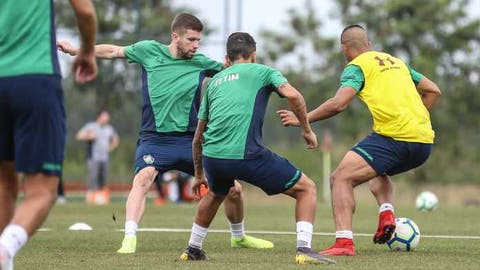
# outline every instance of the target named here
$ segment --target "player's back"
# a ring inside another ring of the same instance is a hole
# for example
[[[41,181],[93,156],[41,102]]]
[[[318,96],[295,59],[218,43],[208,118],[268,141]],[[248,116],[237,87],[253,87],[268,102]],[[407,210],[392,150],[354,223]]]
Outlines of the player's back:
[[[286,81],[282,74],[274,69],[263,65],[251,63],[240,63],[232,66],[215,75],[210,82],[201,105],[199,119],[209,120],[208,127],[205,135],[204,152],[207,156],[237,159],[243,159],[256,154],[264,148],[262,141],[262,128],[268,99],[272,91],[276,91],[278,85]]]
[[[373,130],[378,133],[402,141],[429,143],[433,142],[434,133],[431,126],[429,113],[423,104],[420,96],[417,91],[408,66],[400,59],[386,53],[374,51],[370,51],[362,54],[353,60],[349,65],[356,65],[360,67],[365,78],[364,85],[358,94],[368,107],[373,116]]]
[[[60,74],[56,51],[56,43],[54,24],[54,12],[53,1],[49,0],[40,1],[22,0],[1,0],[0,5],[0,77],[14,76],[28,74]]]

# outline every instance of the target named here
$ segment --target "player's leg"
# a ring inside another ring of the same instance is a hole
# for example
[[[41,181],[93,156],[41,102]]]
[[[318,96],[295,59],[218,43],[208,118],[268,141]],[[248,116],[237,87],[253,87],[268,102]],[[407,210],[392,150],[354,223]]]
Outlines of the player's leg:
[[[267,249],[275,247],[273,243],[269,241],[251,236],[245,234],[244,222],[243,193],[242,187],[238,181],[235,181],[234,187],[230,188],[229,192],[226,197],[224,201],[225,214],[230,224],[231,234],[231,246],[234,248],[249,248]]]
[[[313,230],[313,226],[315,219],[315,215],[317,202],[316,198],[316,185],[312,180],[302,173],[297,182],[290,188],[282,193],[290,196],[296,200],[295,210],[295,214],[297,237],[297,253],[295,258],[297,264],[334,264],[335,261],[321,255],[317,252],[313,250],[311,245]]]
[[[133,183],[126,202],[126,217],[124,239],[123,239],[121,248],[116,252],[121,253],[134,253],[136,249],[137,238],[136,235],[137,230],[144,213],[146,201],[146,196],[151,187],[153,182],[159,172],[153,167],[146,167],[137,172],[134,178]]]
[[[192,227],[191,232],[190,238],[188,242],[188,246],[180,256],[180,260],[184,261],[193,260],[206,260],[208,259],[203,249],[203,243],[205,239],[208,232],[208,229],[216,214],[220,205],[225,200],[225,195],[216,194],[210,190],[203,196],[198,205],[197,210]]]
[[[57,189],[57,204],[64,204],[66,203],[66,199],[65,194],[64,185],[62,176],[60,176],[59,179],[59,183]]]
[[[0,161],[0,210],[0,235],[3,230],[9,223],[13,217],[15,209],[15,203],[17,198],[18,192],[18,188],[17,175],[14,168],[14,163],[11,161]]]
[[[87,191],[85,199],[86,204],[95,204],[95,196],[96,191],[98,188],[98,163],[90,157],[88,160],[87,158],[88,176]]]
[[[377,141],[374,147],[366,145],[367,151],[373,152],[377,161],[373,166],[377,167],[376,172],[385,172],[369,181],[371,193],[376,197],[379,208],[379,214],[377,230],[373,237],[374,243],[384,244],[389,240],[394,232],[396,226],[395,221],[393,202],[393,185],[391,181],[390,176],[410,170],[423,164],[428,158],[431,152],[431,144],[396,141],[392,139],[378,136]]]
[[[102,190],[103,189],[105,188],[108,172],[108,162],[104,161],[100,161],[102,162],[99,162],[99,172],[98,185],[98,189]]]
[[[389,176],[387,175],[381,175],[383,176],[378,176],[370,180],[369,183],[370,190],[375,197],[379,206],[379,214],[377,230],[373,237],[374,243],[384,243],[390,239],[391,235],[395,229],[395,219],[393,201],[393,195],[394,191],[393,184]]]
[[[24,198],[16,209],[10,224],[5,227],[0,238],[0,245],[12,258],[34,233],[46,218],[56,199],[58,180],[61,171],[64,154],[65,136],[65,117],[63,105],[63,93],[59,76],[34,75],[27,75],[12,78],[13,91],[22,92],[22,95],[14,95],[10,101],[10,105],[15,116],[14,130],[15,154],[15,171],[24,172],[25,176],[24,185]],[[31,105],[31,100],[35,100],[35,106]]]
[[[297,230],[297,253],[295,257],[297,263],[302,264],[327,264],[335,262],[323,256],[314,251],[311,247],[311,243],[313,231],[313,224],[315,219],[316,205],[316,187],[315,183],[284,158],[279,156],[272,152],[267,150],[254,159],[243,161],[246,163],[241,167],[239,178],[242,179],[260,188],[269,195],[273,195],[283,193],[292,197],[296,200],[295,213],[295,218]]]
[[[269,241],[249,236],[245,234],[244,223],[243,192],[241,185],[236,180],[234,186],[235,187],[227,189],[226,197],[224,203],[226,217],[229,220],[231,232],[231,246],[235,248],[273,248],[273,243]],[[178,145],[182,147],[176,149],[176,151],[182,158],[183,162],[176,164],[176,169],[187,173],[193,176],[194,172],[192,153],[192,146],[191,139],[183,141],[179,141]]]
[[[331,193],[331,200],[335,224],[336,236],[336,243],[332,246],[322,251],[321,254],[333,256],[344,255],[351,256],[355,255],[353,240],[352,223],[353,213],[355,209],[355,201],[353,189],[355,186],[368,181],[377,175],[376,171],[360,155],[353,151],[349,151],[345,156],[337,168],[332,174],[330,179]]]
[[[58,176],[50,175],[45,175],[41,173],[26,175],[24,182],[24,198],[18,206],[12,219],[3,231],[0,237],[0,253],[4,252],[3,256],[8,256],[11,261],[20,249],[25,245],[27,241],[43,223],[56,200],[58,180]]]
[[[13,161],[14,157],[14,116],[9,103],[10,101],[10,90],[8,86],[10,84],[10,80],[6,78],[0,78],[0,235],[13,216],[15,208],[15,202],[17,197],[18,191],[17,174],[16,174]]]

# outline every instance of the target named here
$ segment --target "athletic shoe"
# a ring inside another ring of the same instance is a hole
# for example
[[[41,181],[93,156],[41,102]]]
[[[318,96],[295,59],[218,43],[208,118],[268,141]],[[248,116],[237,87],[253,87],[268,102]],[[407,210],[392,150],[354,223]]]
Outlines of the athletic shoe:
[[[389,240],[390,240],[394,232],[396,227],[395,218],[393,211],[389,210],[380,213],[379,218],[379,220],[377,230],[373,237],[373,242],[377,244],[384,244]]]
[[[156,199],[155,197],[154,204],[157,205],[164,205],[166,204],[166,200],[162,197],[157,197]]]
[[[231,247],[234,248],[248,248],[265,249],[269,249],[274,247],[274,245],[272,242],[258,238],[246,235],[242,237],[231,237]]]
[[[352,239],[341,238],[337,238],[335,244],[330,247],[325,249],[320,252],[320,254],[327,256],[355,256],[355,249],[354,244]]]
[[[318,253],[312,249],[311,248],[303,247],[299,247],[298,246],[296,255],[295,260],[297,264],[328,264],[335,264],[336,262],[332,259],[326,257]]]
[[[121,248],[117,250],[117,253],[126,254],[135,253],[136,250],[137,238],[136,236],[125,236],[122,242],[122,244]]]
[[[208,260],[208,258],[203,250],[199,249],[194,247],[188,246],[180,256],[179,260],[180,259],[182,261],[189,261],[204,260]]]
[[[13,259],[8,252],[3,246],[0,246],[0,270],[13,270]]]

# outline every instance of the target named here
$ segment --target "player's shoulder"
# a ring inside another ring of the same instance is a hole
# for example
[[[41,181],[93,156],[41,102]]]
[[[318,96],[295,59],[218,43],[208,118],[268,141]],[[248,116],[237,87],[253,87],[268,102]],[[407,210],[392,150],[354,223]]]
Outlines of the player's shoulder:
[[[209,57],[202,53],[198,52],[194,54],[194,56],[193,60],[197,61],[198,62],[212,64],[210,63],[214,63],[220,66],[223,66],[223,64]]]
[[[241,64],[233,65],[234,69],[240,70],[244,70],[249,72],[253,72],[256,74],[261,75],[272,72],[273,71],[277,71],[276,69],[266,65],[258,63],[243,63]]]
[[[159,49],[161,50],[168,49],[168,46],[159,42],[155,40],[141,40],[131,45],[132,47],[141,48],[146,50],[151,49]]]

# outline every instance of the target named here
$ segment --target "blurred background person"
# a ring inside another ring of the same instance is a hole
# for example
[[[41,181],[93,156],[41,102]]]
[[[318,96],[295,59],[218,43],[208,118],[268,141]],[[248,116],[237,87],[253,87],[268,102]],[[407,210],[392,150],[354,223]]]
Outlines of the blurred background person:
[[[110,124],[110,115],[106,110],[102,110],[98,113],[96,121],[85,124],[76,134],[76,139],[80,141],[85,141],[88,143],[87,154],[88,176],[88,184],[86,198],[86,202],[89,204],[107,204],[109,201],[109,193],[106,187],[106,178],[108,177],[109,165],[109,158],[110,152],[117,148],[120,141],[119,137],[114,128]]]

